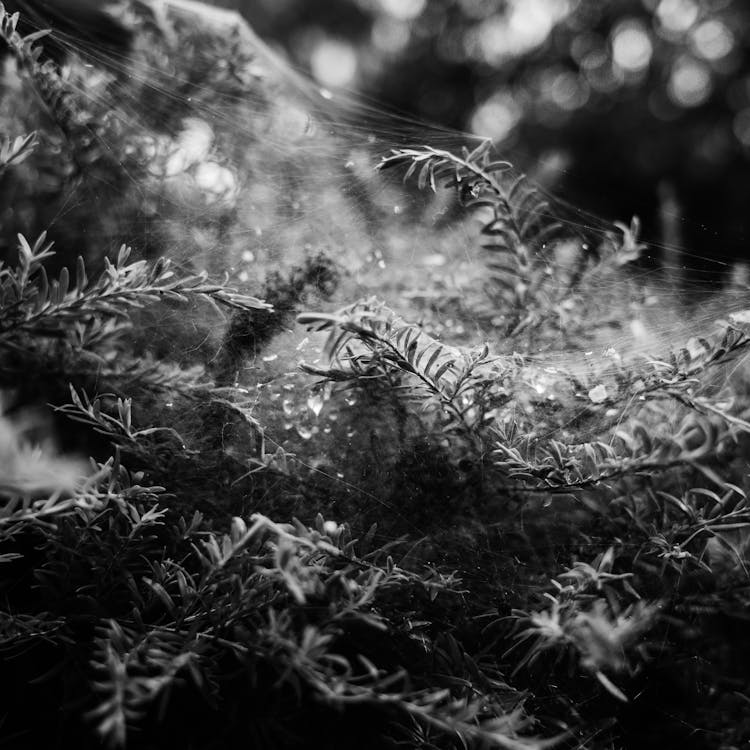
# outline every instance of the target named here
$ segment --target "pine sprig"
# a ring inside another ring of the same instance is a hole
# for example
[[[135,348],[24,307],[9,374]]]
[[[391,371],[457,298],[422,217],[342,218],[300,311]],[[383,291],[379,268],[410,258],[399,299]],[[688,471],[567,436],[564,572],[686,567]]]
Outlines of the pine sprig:
[[[327,355],[337,367],[325,371],[305,366],[306,371],[337,381],[362,377],[388,377],[394,374],[410,377],[410,390],[403,390],[405,396],[415,399],[423,409],[429,409],[431,401],[444,415],[444,433],[458,436],[473,443],[481,455],[487,412],[508,400],[508,394],[503,385],[510,365],[502,366],[499,358],[491,356],[487,346],[476,351],[464,352],[435,340],[418,327],[404,322],[381,304],[373,300],[348,307],[334,314],[306,313],[298,316],[298,322],[315,331],[328,331],[328,339],[324,348]],[[365,350],[358,353],[353,346],[355,341]]]
[[[100,338],[102,334],[101,320],[125,322],[133,311],[150,303],[163,300],[184,302],[191,298],[201,298],[219,306],[237,310],[269,309],[267,305],[254,297],[238,294],[222,285],[208,282],[205,273],[181,277],[176,275],[167,259],[161,258],[151,266],[145,261],[129,262],[130,249],[123,246],[114,262],[105,259],[105,270],[94,282],[89,281],[83,260],[79,258],[76,268],[76,276],[72,283],[69,271],[64,267],[57,278],[49,281],[43,262],[52,256],[51,243],[46,243],[46,235],[42,234],[32,246],[23,236],[19,236],[19,260],[15,269],[0,265],[0,347],[19,348],[32,337],[86,340],[92,326]]]
[[[172,559],[152,563],[150,573],[134,583],[142,599],[141,610],[150,610],[159,622],[147,624],[137,619],[110,620],[97,636],[90,680],[99,699],[87,716],[110,747],[122,747],[166,689],[179,690],[186,681],[215,698],[220,687],[215,674],[218,664],[229,657],[254,673],[263,665],[271,668],[276,691],[288,685],[298,694],[311,690],[314,701],[343,708],[353,704],[391,707],[394,711],[442,734],[455,732],[500,748],[529,748],[545,746],[529,736],[531,727],[520,707],[510,710],[451,690],[413,687],[404,670],[379,667],[361,643],[355,656],[344,654],[347,628],[364,627],[377,638],[401,637],[397,624],[388,620],[389,598],[409,589],[432,598],[451,595],[451,582],[438,582],[401,568],[389,555],[381,564],[372,561],[376,554],[360,555],[347,527],[318,517],[313,528],[300,523],[279,524],[258,513],[248,523],[236,517],[226,534],[186,529],[195,541],[179,562]],[[331,604],[324,608],[310,606],[323,598]]]
[[[552,651],[556,660],[563,658],[566,651],[573,654],[582,669],[594,675],[605,690],[622,702],[628,702],[628,698],[609,676],[632,674],[644,659],[643,636],[657,621],[659,602],[646,603],[631,584],[634,574],[615,572],[614,567],[618,554],[611,546],[590,563],[577,562],[552,581],[554,591],[543,594],[548,603],[546,608],[531,612],[517,611],[513,614],[516,630],[513,644],[506,654],[522,651],[514,672],[531,669],[544,655]]]
[[[63,79],[57,65],[49,60],[43,61],[44,49],[38,42],[50,34],[50,30],[40,30],[22,37],[18,32],[19,13],[9,14],[0,2],[0,38],[7,46],[15,59],[20,70],[24,72],[32,83],[35,91],[49,112],[53,121],[71,144],[71,154],[80,167],[92,162],[92,149],[98,147],[97,131],[103,129],[99,113],[91,113],[77,105],[75,92]]]
[[[520,448],[507,445],[502,438],[496,443],[495,453],[498,457],[495,466],[508,477],[520,481],[528,490],[565,493],[591,488],[628,477],[644,476],[651,477],[660,472],[683,467],[695,469],[723,489],[726,483],[711,468],[720,458],[725,446],[734,439],[734,431],[713,421],[687,413],[673,434],[657,435],[651,433],[644,425],[634,422],[629,432],[624,429],[617,430],[611,442],[595,441],[572,445],[553,440],[527,447],[528,456]]]
[[[495,304],[501,306],[494,314],[507,313],[506,334],[516,335],[535,321],[536,310],[529,310],[530,306],[549,307],[546,288],[549,284],[550,271],[555,263],[553,249],[556,243],[571,238],[564,225],[554,219],[549,202],[522,175],[506,180],[498,176],[512,169],[511,163],[492,159],[492,142],[487,140],[470,152],[465,148],[461,156],[427,146],[419,148],[396,149],[380,163],[380,170],[406,166],[405,180],[416,173],[419,189],[429,187],[434,191],[440,185],[457,190],[461,202],[468,208],[492,211],[492,218],[483,224],[481,232],[487,238],[482,247],[489,252],[487,263],[493,284],[489,290]],[[582,257],[581,262],[586,264],[589,259]]]

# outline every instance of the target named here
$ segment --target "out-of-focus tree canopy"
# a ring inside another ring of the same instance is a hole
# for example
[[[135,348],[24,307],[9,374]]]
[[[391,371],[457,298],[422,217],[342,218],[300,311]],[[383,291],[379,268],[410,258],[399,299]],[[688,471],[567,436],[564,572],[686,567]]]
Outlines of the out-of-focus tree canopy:
[[[242,10],[261,35],[276,39],[324,85],[355,87],[397,108],[432,121],[490,136],[526,169],[548,164],[547,174],[559,173],[556,188],[568,199],[612,219],[639,213],[651,238],[682,242],[693,252],[714,257],[743,257],[750,228],[750,3],[741,0],[255,0],[245,0]],[[664,215],[670,214],[677,219],[665,230]]]

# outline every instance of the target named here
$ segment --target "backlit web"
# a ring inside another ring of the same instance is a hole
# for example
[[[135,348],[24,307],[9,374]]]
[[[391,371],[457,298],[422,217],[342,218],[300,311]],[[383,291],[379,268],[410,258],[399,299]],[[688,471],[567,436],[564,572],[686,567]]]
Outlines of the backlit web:
[[[243,390],[245,408],[264,425],[266,450],[280,445],[301,464],[368,493],[367,484],[334,463],[332,452],[357,450],[357,420],[341,418],[342,410],[356,408],[358,395],[320,385],[299,369],[300,361],[324,369],[323,338],[295,324],[293,312],[304,309],[331,310],[374,296],[403,318],[453,346],[468,348],[486,343],[498,356],[522,355],[524,387],[537,399],[557,399],[563,371],[576,375],[583,410],[624,362],[639,357],[661,358],[697,335],[711,335],[719,320],[746,307],[746,285],[740,270],[722,266],[725,288],[714,291],[699,281],[710,262],[677,245],[645,248],[640,260],[597,278],[586,303],[600,324],[537,336],[532,327],[515,334],[487,291],[487,258],[480,231],[487,217],[462,207],[451,189],[419,190],[415,178],[404,183],[405,166],[378,173],[376,166],[395,149],[426,146],[456,153],[479,146],[477,137],[412,120],[342,90],[327,90],[295,70],[232,14],[175,2],[163,15],[134,7],[129,21],[136,29],[133,53],[124,57],[56,35],[55,41],[70,53],[62,69],[63,90],[59,97],[43,93],[36,101],[13,94],[23,87],[11,64],[6,65],[3,113],[16,119],[20,133],[44,124],[60,163],[33,163],[37,180],[44,180],[51,201],[19,211],[12,221],[18,230],[43,223],[65,257],[80,253],[93,265],[125,243],[147,259],[165,255],[187,270],[204,270],[238,289],[262,296],[272,273],[287,278],[310,259],[324,254],[336,268],[336,281],[311,274],[280,329],[218,376]],[[227,320],[208,310],[165,307],[145,314],[134,333],[145,350],[188,366],[198,365],[214,376],[225,357]],[[536,188],[546,200],[544,222],[561,222],[566,239],[552,249],[548,286],[553,296],[567,284],[566,272],[579,257],[629,239],[629,216],[619,228],[546,193],[541,163]],[[571,294],[560,306],[559,315],[573,315],[582,300]],[[85,223],[85,247],[68,246]],[[544,428],[563,435],[566,426],[552,422]],[[513,153],[496,156],[513,163]],[[63,122],[56,132],[50,119]],[[518,176],[508,169],[502,179]]]

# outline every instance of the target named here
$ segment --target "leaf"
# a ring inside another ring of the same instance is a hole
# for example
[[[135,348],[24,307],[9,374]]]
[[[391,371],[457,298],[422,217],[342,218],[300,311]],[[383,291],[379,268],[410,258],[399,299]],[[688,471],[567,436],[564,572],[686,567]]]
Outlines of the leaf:
[[[433,376],[433,381],[439,381],[443,376],[445,374],[454,367],[454,362],[450,361],[447,361],[440,366]]]
[[[484,166],[484,171],[491,173],[499,171],[506,171],[512,169],[512,165],[509,161],[497,161],[491,162]]]
[[[492,147],[493,143],[491,139],[484,139],[472,152],[466,153],[465,160],[468,162],[474,162],[478,161],[489,152]]]
[[[440,357],[444,350],[443,347],[438,344],[434,344],[435,348],[426,365],[424,369],[425,374],[429,376],[430,371],[437,360]]]
[[[418,188],[422,191],[429,184],[434,193],[436,189],[436,185],[431,163],[428,160],[421,169],[418,178]]]
[[[300,313],[297,317],[297,323],[308,327],[317,326],[316,330],[324,330],[332,326],[341,324],[341,319],[339,315],[314,312],[309,312],[305,313]]]
[[[601,671],[597,670],[595,674],[596,678],[609,693],[622,702],[627,703],[630,701],[625,694],[605,675]]]
[[[86,272],[85,263],[82,257],[78,255],[76,262],[76,287],[79,293],[82,293],[85,289],[88,283],[88,278]]]

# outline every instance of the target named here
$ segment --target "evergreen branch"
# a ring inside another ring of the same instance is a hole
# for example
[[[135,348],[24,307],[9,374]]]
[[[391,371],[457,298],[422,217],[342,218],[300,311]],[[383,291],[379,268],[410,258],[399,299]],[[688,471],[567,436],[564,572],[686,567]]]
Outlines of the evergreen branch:
[[[733,438],[730,431],[721,429],[713,422],[688,413],[673,435],[658,436],[651,434],[645,426],[634,421],[631,433],[619,429],[615,434],[615,446],[598,441],[569,445],[554,440],[529,448],[531,458],[524,457],[520,450],[505,444],[501,432],[495,451],[498,459],[493,465],[509,478],[520,482],[527,491],[565,493],[594,488],[608,482],[635,476],[648,476],[682,467],[693,467],[722,489],[726,483],[710,468],[719,458],[725,444]]]
[[[404,179],[409,179],[419,168],[418,183],[421,190],[428,185],[434,191],[439,183],[456,189],[462,202],[470,209],[488,209],[492,211],[492,219],[484,224],[480,233],[488,238],[482,247],[490,253],[487,261],[493,285],[493,302],[501,306],[500,312],[511,308],[505,332],[515,336],[539,318],[529,304],[544,308],[544,287],[549,284],[549,269],[555,263],[550,248],[566,237],[563,225],[550,219],[550,205],[522,175],[510,181],[502,181],[496,175],[511,169],[509,162],[492,160],[491,141],[485,141],[471,153],[465,148],[462,156],[429,147],[393,150],[380,164],[380,170],[408,165]],[[589,258],[583,254],[579,263],[586,264]],[[570,280],[576,279],[579,274],[571,273]]]
[[[433,398],[447,418],[444,428],[447,432],[459,434],[472,442],[481,441],[484,417],[491,405],[509,398],[502,386],[502,378],[508,374],[499,367],[499,359],[491,356],[487,346],[475,352],[465,353],[434,340],[415,325],[406,324],[377,302],[371,301],[353,305],[334,314],[306,313],[298,316],[298,321],[312,330],[330,332],[324,351],[333,362],[345,362],[347,370],[309,370],[335,380],[389,375],[394,372],[412,376],[427,396],[413,395],[426,406]],[[366,353],[357,354],[350,347],[353,340],[364,346]]]
[[[105,258],[105,270],[94,283],[89,282],[83,261],[79,259],[76,271],[76,279],[72,286],[69,271],[64,267],[58,278],[50,282],[42,262],[53,254],[44,234],[31,246],[23,236],[19,236],[19,265],[12,270],[0,265],[0,346],[20,346],[32,336],[67,338],[74,331],[86,331],[102,317],[123,320],[135,309],[143,307],[147,303],[167,299],[183,302],[192,297],[199,297],[228,308],[240,310],[269,309],[265,303],[253,297],[239,294],[221,285],[207,282],[206,273],[183,277],[176,276],[168,259],[161,258],[151,267],[144,261],[129,262],[130,249],[123,245],[114,263]]]

